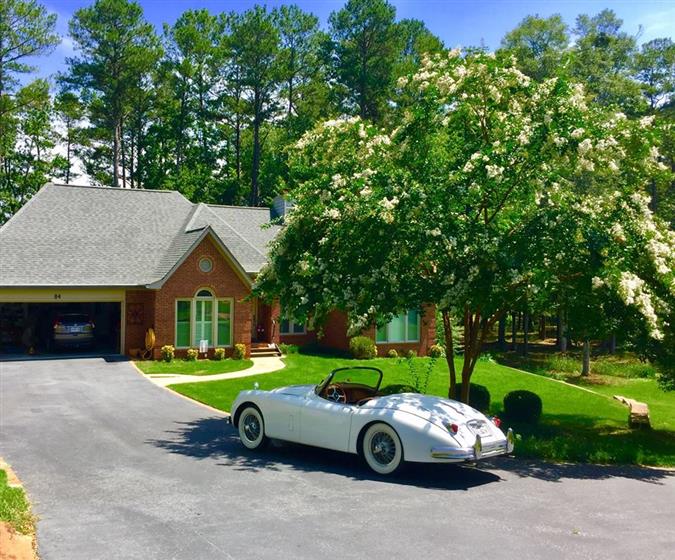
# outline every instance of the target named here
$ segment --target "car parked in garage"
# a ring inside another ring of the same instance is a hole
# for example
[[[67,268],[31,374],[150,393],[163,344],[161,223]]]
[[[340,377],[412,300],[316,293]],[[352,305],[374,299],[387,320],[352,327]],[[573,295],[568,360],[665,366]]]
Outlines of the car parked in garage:
[[[90,346],[94,344],[95,338],[95,324],[89,315],[78,313],[68,313],[57,316],[53,326],[53,343],[56,348]]]

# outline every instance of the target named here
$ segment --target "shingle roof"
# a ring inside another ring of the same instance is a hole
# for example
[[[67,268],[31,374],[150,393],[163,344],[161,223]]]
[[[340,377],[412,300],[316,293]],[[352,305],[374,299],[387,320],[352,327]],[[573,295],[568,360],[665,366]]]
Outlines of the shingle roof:
[[[263,231],[259,227],[270,220],[270,209],[260,209],[212,206],[191,203],[178,192],[47,184],[11,219],[0,230],[0,286],[141,286],[160,282],[191,249],[208,227],[247,274],[256,274],[266,262],[267,246],[278,230],[279,225]]]

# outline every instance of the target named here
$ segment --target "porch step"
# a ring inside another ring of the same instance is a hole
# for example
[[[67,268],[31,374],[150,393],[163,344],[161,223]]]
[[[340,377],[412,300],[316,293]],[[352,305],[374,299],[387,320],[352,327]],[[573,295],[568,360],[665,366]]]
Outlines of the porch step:
[[[274,357],[272,356],[281,357],[281,352],[275,344],[271,346],[267,344],[253,344],[251,348],[251,357]]]

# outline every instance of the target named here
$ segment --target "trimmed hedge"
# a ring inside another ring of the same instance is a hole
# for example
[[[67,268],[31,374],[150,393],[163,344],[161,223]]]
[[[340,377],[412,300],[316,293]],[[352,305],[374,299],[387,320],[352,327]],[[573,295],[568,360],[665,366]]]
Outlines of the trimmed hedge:
[[[468,405],[482,412],[488,412],[491,400],[491,396],[487,387],[470,382],[469,401]],[[462,384],[460,383],[456,385],[455,400],[461,400],[461,394]]]
[[[418,393],[413,386],[406,384],[392,384],[384,387],[379,390],[379,394],[384,395],[389,395],[401,393]]]
[[[539,420],[541,416],[543,407],[541,398],[536,394],[530,391],[524,390],[517,390],[509,393],[504,397],[504,414],[510,421],[532,424],[536,424]]]

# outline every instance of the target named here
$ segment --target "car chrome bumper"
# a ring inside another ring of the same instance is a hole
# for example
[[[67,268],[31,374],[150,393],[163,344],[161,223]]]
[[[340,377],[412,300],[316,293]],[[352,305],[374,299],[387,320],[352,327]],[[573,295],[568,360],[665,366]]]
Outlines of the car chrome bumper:
[[[464,448],[454,447],[435,447],[431,449],[431,457],[435,459],[441,459],[455,461],[475,461],[504,454],[511,453],[514,448],[515,437],[510,427],[504,441],[483,443],[479,435],[476,436],[476,440],[473,446]]]

